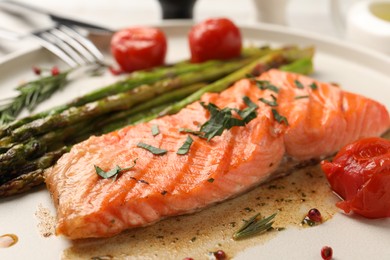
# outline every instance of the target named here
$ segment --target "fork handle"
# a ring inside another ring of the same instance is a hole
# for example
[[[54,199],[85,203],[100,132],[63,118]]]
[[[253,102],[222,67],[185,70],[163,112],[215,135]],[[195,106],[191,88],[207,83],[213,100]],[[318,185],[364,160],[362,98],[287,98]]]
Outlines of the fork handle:
[[[113,30],[104,27],[89,23],[80,21],[75,19],[71,19],[66,17],[54,14],[44,9],[40,8],[36,6],[30,5],[23,2],[14,1],[8,0],[2,0],[0,4],[6,4],[15,6],[19,7],[42,14],[47,15],[54,21],[60,24],[64,24],[70,26],[74,25],[77,26],[83,27],[89,29],[99,30],[100,31],[113,32]]]

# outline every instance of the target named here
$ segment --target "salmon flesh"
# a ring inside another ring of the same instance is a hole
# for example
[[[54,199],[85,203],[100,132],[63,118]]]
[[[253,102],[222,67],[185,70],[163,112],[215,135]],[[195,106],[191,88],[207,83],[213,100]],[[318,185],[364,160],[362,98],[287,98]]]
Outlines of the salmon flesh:
[[[208,93],[202,96],[201,101],[191,104],[176,114],[156,119],[150,122],[128,127],[99,137],[94,136],[76,145],[66,154],[46,173],[46,182],[57,209],[57,223],[56,232],[71,239],[112,236],[126,229],[149,225],[166,217],[194,212],[213,204],[233,197],[286,172],[283,167],[287,161],[299,163],[332,155],[344,145],[360,138],[381,135],[390,128],[389,113],[384,106],[373,100],[344,91],[333,85],[316,81],[306,76],[274,70],[270,70],[256,79],[243,79],[221,93]],[[257,116],[244,126],[235,126],[210,140],[185,132],[179,132],[180,127],[197,131],[210,117],[210,113],[203,105],[212,103],[220,108],[245,109],[248,105],[243,99],[246,95],[257,107]],[[118,174],[114,177],[105,179],[97,174],[94,164],[106,171],[119,167],[124,168],[132,166],[136,158],[135,166]],[[166,150],[165,154],[157,155],[139,146],[139,142]],[[180,155],[176,153],[186,140],[188,135],[194,140],[187,153]],[[151,129],[157,126],[160,132],[153,136]]]

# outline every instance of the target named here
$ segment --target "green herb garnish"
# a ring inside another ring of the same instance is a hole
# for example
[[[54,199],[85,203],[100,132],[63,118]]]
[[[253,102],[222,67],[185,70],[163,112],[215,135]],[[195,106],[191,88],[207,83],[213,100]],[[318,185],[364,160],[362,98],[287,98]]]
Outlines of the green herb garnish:
[[[273,100],[271,101],[267,100],[263,98],[261,98],[258,100],[272,107],[274,107],[278,106],[276,97],[273,95],[271,95],[271,96]]]
[[[200,131],[193,130],[186,128],[179,128],[179,132],[181,133],[183,132],[192,134],[198,136],[202,136],[203,133]]]
[[[309,98],[309,95],[303,95],[301,96],[296,96],[295,98],[296,100],[300,99]]]
[[[181,147],[178,149],[177,154],[182,155],[183,155],[187,154],[193,142],[193,140],[188,134],[187,138]]]
[[[256,110],[258,107],[256,104],[251,101],[249,97],[245,96],[243,98],[244,103],[248,106],[248,107],[242,110],[235,109],[235,110],[239,115],[245,123],[249,123],[252,120],[257,117],[257,113]]]
[[[155,136],[159,134],[160,133],[158,125],[152,125],[151,130],[153,136]]]
[[[211,183],[213,183],[214,182],[214,178],[209,178],[207,181]]]
[[[248,220],[244,220],[245,223],[243,225],[233,236],[233,240],[238,240],[250,237],[251,236],[262,233],[270,229],[272,226],[274,222],[273,220],[277,214],[278,213],[275,213],[266,218],[262,219],[259,219],[260,213],[258,213],[252,217]]]
[[[68,75],[70,71],[65,71],[65,72],[50,76],[40,78],[34,81],[29,82],[19,86],[15,89],[20,93],[15,97],[1,100],[3,104],[0,107],[0,125],[2,125],[13,121],[25,107],[30,111],[34,110],[38,104],[47,99],[56,91],[63,88],[68,82]]]
[[[230,108],[219,109],[216,105],[210,103],[207,105],[201,103],[203,107],[209,111],[211,115],[209,120],[204,123],[201,127],[199,131],[203,133],[203,137],[210,141],[213,137],[222,135],[222,134],[225,129],[229,129],[235,126],[243,126],[245,123],[241,120],[237,118],[233,118],[232,113],[232,109]]]
[[[243,100],[248,106],[248,108],[241,110],[229,108],[220,109],[215,105],[211,103],[207,105],[201,103],[203,107],[209,111],[211,115],[210,119],[201,126],[200,132],[204,133],[202,137],[206,138],[209,142],[213,137],[222,135],[222,134],[225,129],[228,130],[235,126],[243,126],[248,123],[257,116],[257,105],[250,101],[249,97],[244,97]],[[232,111],[236,111],[242,119],[232,117]]]
[[[305,87],[303,85],[300,81],[296,80],[294,82],[297,87],[297,88],[302,89]]]
[[[158,147],[154,147],[148,144],[142,143],[144,142],[139,142],[137,145],[137,147],[145,149],[156,155],[163,155],[168,152],[166,151],[168,150],[157,148]]]
[[[310,83],[310,87],[313,91],[314,90],[318,89],[318,87],[316,83],[314,81],[311,85]]]
[[[114,177],[116,178],[120,172],[126,171],[132,169],[136,164],[136,160],[138,159],[136,159],[132,162],[134,163],[132,166],[124,168],[121,168],[121,167],[117,165],[112,169],[106,172],[99,167],[100,166],[94,165],[94,166],[96,173],[103,178],[106,179],[116,176]]]
[[[272,84],[268,81],[264,80],[255,80],[255,82],[258,88],[262,90],[266,90],[267,89],[272,91],[276,93],[280,92],[279,91],[279,88]]]
[[[235,126],[244,126],[252,120],[257,117],[256,109],[259,107],[254,103],[246,95],[242,98],[244,102],[248,107],[242,110],[231,108],[225,108],[221,110],[217,106],[212,103],[206,105],[201,101],[201,105],[210,112],[210,119],[204,123],[201,127],[199,131],[183,128],[178,129],[181,132],[185,132],[193,134],[198,136],[202,138],[206,138],[209,142],[213,137],[222,135],[224,130],[228,130]],[[241,118],[234,118],[231,111],[235,111]]]
[[[307,217],[305,217],[301,222],[302,225],[306,225],[305,224],[311,227],[316,225],[316,222],[312,220]]]
[[[274,118],[278,123],[282,123],[283,121],[288,127],[288,123],[287,118],[279,114],[277,110],[276,109],[272,109],[272,113],[274,117]]]

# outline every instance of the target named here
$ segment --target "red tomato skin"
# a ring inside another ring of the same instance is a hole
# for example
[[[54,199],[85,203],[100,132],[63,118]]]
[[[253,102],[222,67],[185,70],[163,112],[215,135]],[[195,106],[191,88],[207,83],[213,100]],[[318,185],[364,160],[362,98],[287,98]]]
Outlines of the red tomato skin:
[[[335,204],[347,213],[352,211],[367,218],[379,218],[390,217],[390,141],[385,139],[375,137],[363,139],[355,142],[342,148],[333,160],[333,162],[323,161],[321,165],[332,188],[344,200]]]
[[[240,56],[242,45],[242,40],[240,31],[236,25],[230,20],[226,18],[211,18],[213,19],[208,19],[194,26],[190,31],[188,36],[191,54],[191,62],[196,63],[214,59],[218,59],[222,60],[234,58]]]
[[[147,27],[132,27],[134,28],[129,28],[116,32],[111,39],[111,52],[121,69],[127,72],[131,72],[136,70],[149,69],[158,66],[163,65],[164,63],[167,50],[167,42],[165,34],[159,29]]]

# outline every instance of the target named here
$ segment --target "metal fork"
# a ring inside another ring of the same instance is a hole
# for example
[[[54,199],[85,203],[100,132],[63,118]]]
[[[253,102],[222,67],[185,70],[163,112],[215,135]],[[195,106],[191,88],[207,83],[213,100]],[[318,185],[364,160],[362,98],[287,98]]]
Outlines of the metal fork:
[[[56,55],[71,67],[76,67],[93,63],[104,64],[104,56],[99,50],[89,39],[84,36],[73,27],[59,24],[54,27],[49,29],[33,32],[32,34],[41,44],[44,47]]]
[[[71,67],[76,67],[88,64],[104,64],[104,57],[102,54],[92,42],[78,31],[79,26],[82,27],[107,33],[112,31],[106,28],[76,20],[71,19],[51,13],[45,10],[24,3],[12,1],[0,1],[0,4],[5,5],[9,5],[12,7],[29,10],[47,15],[55,22],[55,26],[51,28],[32,32],[31,35],[44,47],[56,55]],[[0,31],[0,38],[11,39],[20,39],[26,36],[22,35],[12,34],[8,31]]]
[[[104,56],[96,46],[87,38],[83,35],[74,27],[58,24],[54,26],[54,27],[42,30],[36,31],[26,35],[22,35],[5,30],[0,30],[0,37],[9,40],[19,40],[29,36],[31,36],[37,40],[42,46],[50,51],[57,56],[72,68],[90,64],[104,64]]]

